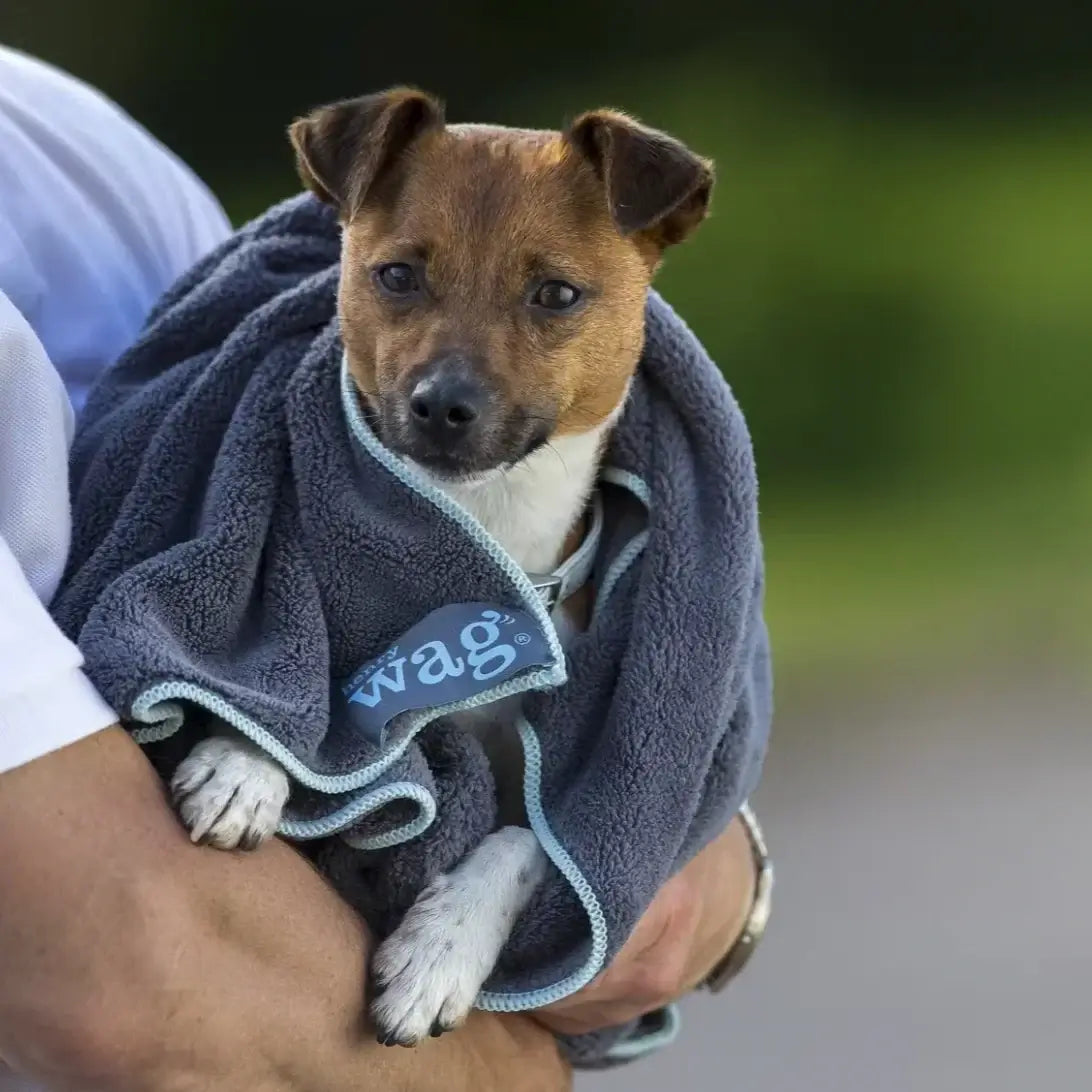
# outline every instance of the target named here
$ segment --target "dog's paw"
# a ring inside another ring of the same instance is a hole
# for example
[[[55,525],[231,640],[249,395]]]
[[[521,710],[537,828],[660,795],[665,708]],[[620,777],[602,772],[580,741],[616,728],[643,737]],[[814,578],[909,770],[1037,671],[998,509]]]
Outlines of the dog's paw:
[[[410,909],[397,930],[378,949],[373,964],[373,998],[370,1011],[381,1044],[413,1046],[429,1034],[436,1036],[461,1024],[466,1019],[488,975],[492,972],[517,918],[545,874],[547,861],[534,834],[525,828],[506,827],[489,835],[453,872],[434,881]]]
[[[171,782],[171,789],[176,808],[193,841],[223,849],[254,849],[276,831],[289,791],[288,779],[282,768],[249,742],[233,738],[213,737],[200,743],[178,767]]]
[[[435,881],[412,907],[397,930],[379,948],[372,964],[373,992],[371,1014],[379,1042],[389,1045],[414,1046],[430,1034],[436,1036],[461,1024],[468,1015],[482,985],[494,965],[506,937],[475,917],[469,890],[456,877],[444,876]]]

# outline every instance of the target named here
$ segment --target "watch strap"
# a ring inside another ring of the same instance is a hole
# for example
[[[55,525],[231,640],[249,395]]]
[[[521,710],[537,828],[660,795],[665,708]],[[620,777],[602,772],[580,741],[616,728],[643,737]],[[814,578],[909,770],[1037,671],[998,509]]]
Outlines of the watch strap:
[[[739,815],[750,844],[756,875],[754,893],[750,910],[741,932],[732,946],[704,981],[704,987],[714,993],[722,991],[741,972],[750,959],[765,931],[771,910],[774,873],[762,830],[749,804],[745,803],[740,810]]]

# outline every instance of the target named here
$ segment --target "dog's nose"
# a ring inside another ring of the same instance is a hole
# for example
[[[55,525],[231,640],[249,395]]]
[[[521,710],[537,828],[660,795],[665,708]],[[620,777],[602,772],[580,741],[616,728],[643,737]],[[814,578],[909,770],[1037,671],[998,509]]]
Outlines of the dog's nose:
[[[439,441],[457,439],[469,432],[485,410],[488,397],[483,385],[467,374],[443,369],[421,378],[410,393],[409,407],[411,421],[418,430]]]

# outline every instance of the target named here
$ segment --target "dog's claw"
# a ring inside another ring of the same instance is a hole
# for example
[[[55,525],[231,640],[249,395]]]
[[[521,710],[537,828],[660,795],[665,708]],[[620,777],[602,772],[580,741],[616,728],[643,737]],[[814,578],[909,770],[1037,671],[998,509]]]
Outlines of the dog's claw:
[[[394,1031],[380,1031],[375,1038],[380,1045],[387,1047],[399,1047],[410,1048],[416,1045],[415,1041],[409,1040],[401,1036]]]

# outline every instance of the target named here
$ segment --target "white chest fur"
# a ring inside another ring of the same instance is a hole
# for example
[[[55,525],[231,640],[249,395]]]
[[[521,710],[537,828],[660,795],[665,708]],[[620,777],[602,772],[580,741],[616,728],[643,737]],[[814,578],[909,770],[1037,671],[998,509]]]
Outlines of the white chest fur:
[[[559,563],[566,538],[584,509],[593,486],[606,426],[585,433],[561,437],[540,448],[514,467],[497,471],[468,482],[433,479],[433,483],[473,515],[526,572],[549,573]]]

